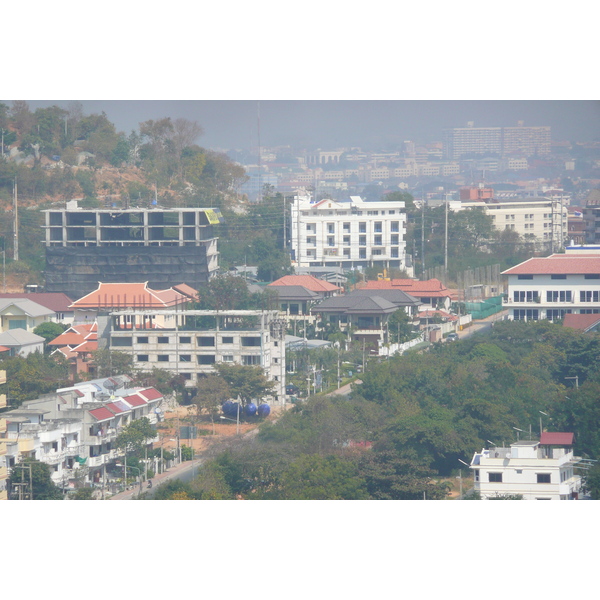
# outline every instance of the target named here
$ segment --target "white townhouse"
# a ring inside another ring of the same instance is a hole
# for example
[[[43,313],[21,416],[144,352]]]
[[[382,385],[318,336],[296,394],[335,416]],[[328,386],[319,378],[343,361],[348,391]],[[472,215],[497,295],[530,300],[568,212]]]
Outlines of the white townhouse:
[[[600,314],[600,253],[585,253],[585,247],[567,248],[566,254],[556,254],[546,257],[534,257],[503,272],[508,279],[508,295],[502,306],[509,311],[509,320],[538,320],[543,319],[554,320],[561,319],[567,314]]]
[[[559,432],[542,432],[539,441],[529,440],[513,442],[509,447],[491,447],[474,454],[470,466],[474,476],[474,490],[479,493],[483,500],[499,496],[522,495],[524,500],[569,500],[578,499],[581,489],[581,476],[575,473],[575,469],[581,460],[572,453],[573,433]]]
[[[291,208],[291,245],[293,253],[292,258],[296,267],[338,266],[350,269],[378,264],[386,268],[397,267],[402,269],[406,267],[406,222],[405,203],[401,201],[366,201],[357,196],[352,196],[347,200],[336,201],[329,199],[314,201],[309,197],[296,196]]]

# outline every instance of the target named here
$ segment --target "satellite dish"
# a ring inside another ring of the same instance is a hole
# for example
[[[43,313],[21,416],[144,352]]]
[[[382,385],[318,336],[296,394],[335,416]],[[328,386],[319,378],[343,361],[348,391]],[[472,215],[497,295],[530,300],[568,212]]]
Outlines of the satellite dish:
[[[102,392],[95,395],[96,400],[103,401],[110,399],[110,398],[109,394]]]

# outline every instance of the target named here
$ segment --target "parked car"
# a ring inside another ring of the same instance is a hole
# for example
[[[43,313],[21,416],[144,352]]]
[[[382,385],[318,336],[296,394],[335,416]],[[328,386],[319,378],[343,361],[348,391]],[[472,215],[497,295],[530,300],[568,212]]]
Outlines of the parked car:
[[[451,333],[447,335],[446,341],[450,342],[451,341],[457,341],[459,338],[457,333]]]
[[[299,389],[296,385],[292,384],[288,384],[287,386],[286,384],[286,395],[296,395],[299,393]]]

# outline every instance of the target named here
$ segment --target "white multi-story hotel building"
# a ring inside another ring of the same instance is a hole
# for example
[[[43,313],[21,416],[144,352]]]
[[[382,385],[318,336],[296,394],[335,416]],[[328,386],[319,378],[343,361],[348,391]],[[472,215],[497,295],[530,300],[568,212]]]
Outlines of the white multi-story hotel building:
[[[565,314],[591,314],[600,313],[600,248],[568,247],[565,254],[554,254],[548,257],[534,257],[501,273],[508,277],[508,294],[503,306],[509,311],[509,319],[517,320],[562,319]]]
[[[573,433],[543,432],[540,437],[540,441],[518,441],[507,447],[493,447],[474,454],[470,467],[474,476],[474,490],[479,493],[483,500],[495,497],[520,495],[526,500],[570,500],[578,498],[581,488],[581,476],[573,472],[580,459],[574,456],[572,448]]]
[[[315,202],[309,197],[295,197],[291,212],[291,244],[294,264],[298,267],[321,266],[341,266],[349,269],[379,264],[385,267],[406,268],[405,240],[406,222],[405,203],[401,201],[366,201],[357,196],[351,196],[349,200],[337,201],[327,199]]]

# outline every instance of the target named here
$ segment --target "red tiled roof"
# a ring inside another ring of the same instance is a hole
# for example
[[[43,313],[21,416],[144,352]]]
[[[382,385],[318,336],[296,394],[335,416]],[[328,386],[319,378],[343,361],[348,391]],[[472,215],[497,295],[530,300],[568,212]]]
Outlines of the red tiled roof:
[[[73,348],[73,352],[75,352],[79,354],[84,353],[94,352],[94,351],[98,350],[98,345],[97,340],[88,340]]]
[[[0,346],[0,352],[10,351],[9,350],[11,349],[3,346]]]
[[[142,406],[147,404],[147,401],[142,397],[136,393],[137,394],[130,395],[122,398],[122,400],[131,406],[134,407]]]
[[[100,283],[96,290],[74,302],[71,306],[78,309],[93,308],[164,308],[180,304],[188,301],[187,296],[172,289],[157,291],[149,289],[147,283]]]
[[[600,274],[600,255],[580,255],[576,256],[570,255],[557,254],[547,257],[535,257],[530,259],[503,272],[502,275],[515,275],[528,274],[533,275],[556,274]]]
[[[600,314],[575,314],[567,313],[563,319],[563,327],[568,327],[584,331],[588,330],[600,321]]]
[[[198,300],[199,296],[198,291],[187,284],[184,283],[173,286],[173,289],[185,295],[194,300]]]
[[[394,279],[390,280],[385,280],[369,281],[362,289],[399,289],[415,297],[448,297],[452,293],[437,279],[432,279],[423,281],[410,279]]]
[[[568,446],[573,444],[574,433],[565,432],[543,432],[540,438],[540,444],[545,445],[551,445]]]
[[[89,414],[93,416],[97,421],[105,421],[114,418],[114,414],[109,410],[105,407],[99,407],[101,408],[94,409],[89,411]]]
[[[145,398],[150,401],[158,399],[163,397],[163,396],[159,391],[154,388],[151,388],[153,387],[142,390],[138,390],[138,394],[143,396]]]
[[[301,286],[315,292],[330,292],[339,291],[342,289],[324,280],[321,280],[311,275],[287,275],[267,285],[267,287],[272,286]]]
[[[127,412],[131,409],[122,402],[120,401],[116,401],[105,405],[109,410],[115,414],[120,414],[126,412]]]

